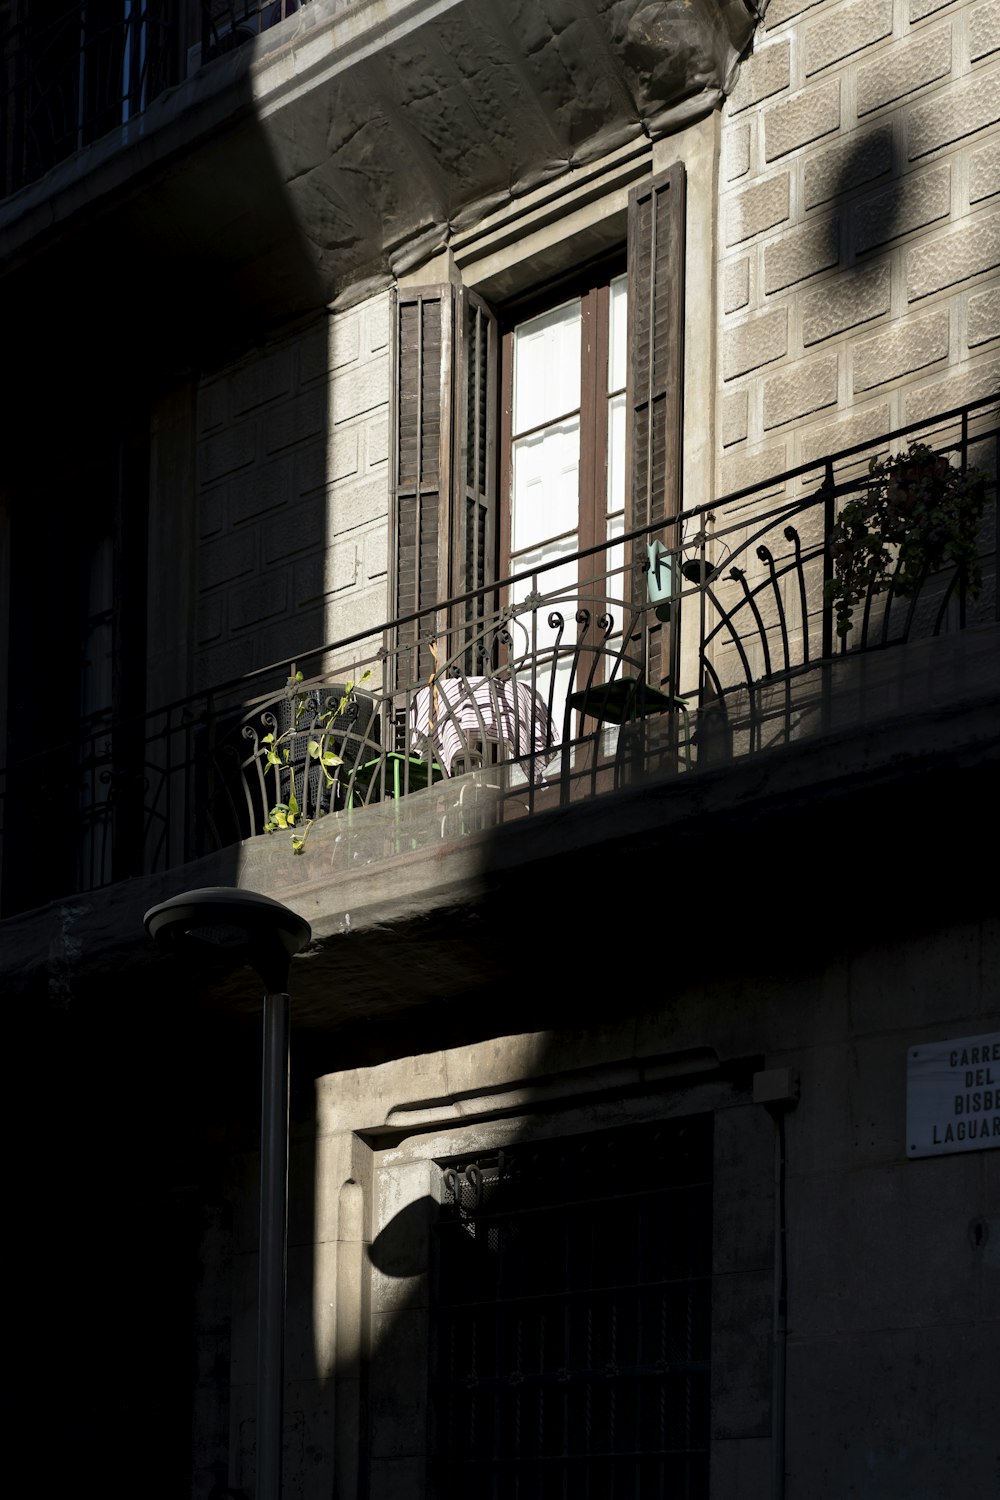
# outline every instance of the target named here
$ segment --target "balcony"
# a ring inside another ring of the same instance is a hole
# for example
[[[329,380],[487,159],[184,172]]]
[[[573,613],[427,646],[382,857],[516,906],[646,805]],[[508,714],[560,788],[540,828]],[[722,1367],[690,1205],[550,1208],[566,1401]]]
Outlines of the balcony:
[[[46,9],[44,14],[28,3],[12,6],[12,20],[0,40],[2,65],[0,97],[0,135],[4,139],[0,199],[39,179],[55,165],[141,116],[154,100],[208,62],[280,23],[306,0],[201,0],[201,4],[179,7],[164,0],[126,0],[118,6],[78,2]]]
[[[686,511],[656,532],[639,531],[561,562],[388,622],[378,634],[344,640],[128,721],[87,721],[69,736],[52,729],[38,755],[7,768],[3,781],[9,830],[29,807],[77,835],[72,859],[52,897],[97,890],[127,877],[154,875],[253,839],[305,878],[314,848],[327,869],[359,871],[549,812],[560,812],[630,789],[731,776],[740,765],[874,732],[887,748],[915,722],[938,723],[997,689],[996,618],[997,410],[994,398],[797,468],[763,484]],[[843,508],[865,490],[871,459],[925,440],[956,469],[979,468],[988,478],[973,560],[923,576],[904,594],[897,570],[886,590],[859,599],[850,631],[840,635],[829,585],[835,564],[830,539]]]

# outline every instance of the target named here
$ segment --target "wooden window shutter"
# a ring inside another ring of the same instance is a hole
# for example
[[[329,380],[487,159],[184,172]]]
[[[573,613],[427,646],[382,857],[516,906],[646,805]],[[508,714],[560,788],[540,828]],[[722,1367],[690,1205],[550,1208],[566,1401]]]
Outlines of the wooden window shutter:
[[[479,296],[464,290],[458,294],[456,349],[460,356],[456,363],[454,494],[452,521],[452,556],[451,593],[457,595],[487,587],[496,578],[497,524],[496,434],[498,346],[497,320]],[[486,593],[456,606],[454,651],[480,635],[490,598]],[[481,663],[471,657],[463,665],[468,673],[482,670]]]
[[[683,164],[677,163],[664,173],[632,189],[629,198],[628,239],[628,305],[630,354],[628,403],[632,418],[631,469],[631,509],[629,528],[660,522],[680,510],[683,372],[685,209],[685,177]]]
[[[685,225],[685,170],[680,162],[630,191],[628,211],[628,293],[629,357],[627,403],[631,424],[626,529],[657,525],[677,515],[682,505],[683,368]],[[649,680],[663,682],[670,676],[670,650],[663,631],[656,627],[649,633]],[[667,545],[677,545],[671,527],[660,535]],[[644,574],[635,583],[644,593]]]
[[[454,289],[448,285],[399,293],[396,302],[395,378],[394,573],[394,614],[399,617],[432,608],[448,595],[448,500],[452,454],[452,354],[454,315]],[[438,623],[431,615],[399,626],[397,684],[402,685],[428,676],[434,666],[425,642]]]
[[[421,618],[399,627],[397,684],[426,679],[434,667],[426,642],[435,633],[442,637],[441,664],[479,629],[485,601],[479,599],[457,606],[458,619],[448,619],[434,608],[449,598],[489,584],[495,579],[496,525],[495,428],[497,347],[496,321],[486,304],[472,292],[447,285],[398,293],[396,302],[394,614],[401,616],[425,610]],[[460,629],[445,639],[448,627]]]

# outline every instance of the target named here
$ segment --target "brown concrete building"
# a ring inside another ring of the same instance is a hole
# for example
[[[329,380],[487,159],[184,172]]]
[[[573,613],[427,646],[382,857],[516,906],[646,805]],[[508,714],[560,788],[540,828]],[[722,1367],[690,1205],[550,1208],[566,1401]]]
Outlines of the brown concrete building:
[[[298,1500],[665,1496],[705,1500],[933,1500],[994,1492],[1000,1289],[1000,926],[991,863],[1000,745],[996,537],[1000,326],[1000,5],[988,0],[285,0],[241,5],[0,1],[0,322],[8,387],[0,449],[1,988],[13,1023],[7,1136],[14,1181],[6,1413],[36,1491],[215,1498],[254,1495],[260,1002],[255,977],[165,959],[143,932],[143,913],[178,891],[234,885],[275,897],[310,921],[313,941],[292,966],[292,1106],[283,1493]],[[887,583],[842,598],[850,558],[867,567],[863,504],[881,506]]]

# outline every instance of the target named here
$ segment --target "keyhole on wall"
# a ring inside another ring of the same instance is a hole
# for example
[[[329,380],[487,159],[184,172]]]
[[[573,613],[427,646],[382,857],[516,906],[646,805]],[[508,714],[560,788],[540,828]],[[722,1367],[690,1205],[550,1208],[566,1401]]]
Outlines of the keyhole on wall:
[[[968,1232],[971,1245],[976,1249],[982,1249],[987,1241],[989,1232],[989,1225],[986,1219],[977,1217],[970,1222]]]

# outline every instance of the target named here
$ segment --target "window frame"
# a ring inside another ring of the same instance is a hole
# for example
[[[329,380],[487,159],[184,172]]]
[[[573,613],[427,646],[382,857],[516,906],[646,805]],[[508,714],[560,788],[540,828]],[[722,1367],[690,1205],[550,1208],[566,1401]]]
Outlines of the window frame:
[[[505,305],[500,314],[500,326],[499,559],[499,576],[505,577],[519,570],[511,557],[513,506],[513,442],[533,431],[513,434],[513,388],[514,340],[517,328],[539,315],[579,298],[581,306],[581,354],[580,379],[577,549],[582,552],[607,540],[605,533],[607,501],[609,314],[610,282],[627,271],[625,246],[619,250],[587,263],[526,296]]]

